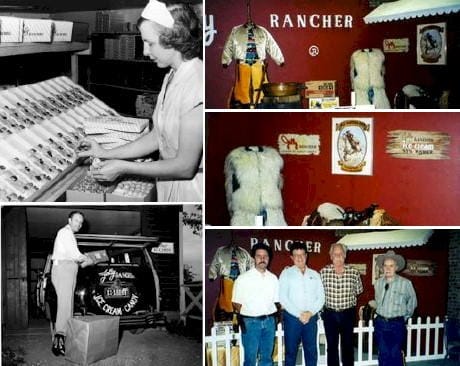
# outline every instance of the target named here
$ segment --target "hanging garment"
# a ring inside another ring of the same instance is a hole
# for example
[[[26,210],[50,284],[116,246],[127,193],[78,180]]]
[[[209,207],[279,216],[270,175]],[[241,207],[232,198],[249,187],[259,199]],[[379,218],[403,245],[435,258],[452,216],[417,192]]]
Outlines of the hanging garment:
[[[382,50],[373,48],[375,49],[361,49],[354,52],[351,57],[350,62],[350,72],[352,87],[355,92],[357,105],[373,105],[378,109],[386,109],[391,108],[389,101],[385,92],[385,84],[383,76],[385,72],[384,67],[384,61],[385,57]]]
[[[228,210],[231,216],[231,225],[251,226],[255,225],[256,216],[262,216],[264,225],[277,226],[282,226],[287,225],[284,218],[283,211],[283,205],[281,192],[282,184],[282,178],[280,173],[283,166],[283,160],[276,150],[270,147],[255,146],[251,147],[239,147],[231,151],[227,156],[225,162],[225,186]]]
[[[236,72],[235,83],[233,91],[233,98],[235,102],[240,103],[244,105],[248,104],[253,105],[260,103],[264,95],[261,90],[262,84],[268,82],[264,63],[260,61],[256,61],[251,65],[243,63],[237,63],[236,68]]]
[[[243,248],[233,245],[228,245],[217,249],[210,266],[208,274],[209,279],[213,280],[220,276],[220,289],[217,301],[218,312],[231,313],[233,312],[233,307],[231,301],[234,281],[240,274],[245,272],[253,267],[253,260],[249,253]],[[226,316],[221,314],[221,319]],[[230,314],[227,318],[231,318]]]
[[[263,27],[251,24],[249,25],[240,25],[233,28],[225,43],[221,61],[223,65],[229,65],[234,60],[236,60],[236,75],[232,98],[234,104],[239,104],[253,106],[261,102],[263,95],[261,89],[262,83],[268,82],[265,65],[265,60],[268,53],[278,65],[284,63],[284,59],[281,50],[276,42],[269,32]]]
[[[268,53],[277,65],[281,65],[284,61],[284,57],[280,48],[272,36],[264,27],[257,25],[252,26],[240,25],[233,28],[225,43],[221,59],[222,64],[229,65],[234,60],[238,60],[245,63],[247,59],[248,43],[252,45],[255,44],[255,52],[257,55],[259,60],[264,61]]]

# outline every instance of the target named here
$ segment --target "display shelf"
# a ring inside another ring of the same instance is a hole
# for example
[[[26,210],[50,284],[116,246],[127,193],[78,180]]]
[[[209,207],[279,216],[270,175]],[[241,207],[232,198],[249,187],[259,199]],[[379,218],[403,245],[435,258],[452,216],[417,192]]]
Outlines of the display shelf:
[[[76,52],[85,50],[89,48],[89,42],[63,42],[61,43],[6,43],[0,44],[0,57],[19,55],[23,55],[40,53],[61,52]]]
[[[150,93],[154,94],[159,92],[157,90],[138,88],[131,87],[116,85],[112,84],[100,83],[89,82],[88,84],[91,89],[91,86],[99,86],[103,87],[116,88],[129,91],[145,93]]]

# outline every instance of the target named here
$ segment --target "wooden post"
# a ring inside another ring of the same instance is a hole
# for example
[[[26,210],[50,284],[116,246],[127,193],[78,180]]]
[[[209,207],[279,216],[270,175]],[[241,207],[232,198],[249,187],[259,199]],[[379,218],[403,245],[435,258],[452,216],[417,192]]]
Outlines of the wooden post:
[[[2,268],[2,273],[6,287],[6,296],[3,296],[3,302],[2,306],[3,312],[3,317],[7,329],[23,329],[28,327],[28,321],[29,317],[28,308],[28,290],[27,251],[27,234],[26,211],[26,207],[13,207],[8,209],[4,208],[3,214],[2,247],[2,259],[5,258]]]

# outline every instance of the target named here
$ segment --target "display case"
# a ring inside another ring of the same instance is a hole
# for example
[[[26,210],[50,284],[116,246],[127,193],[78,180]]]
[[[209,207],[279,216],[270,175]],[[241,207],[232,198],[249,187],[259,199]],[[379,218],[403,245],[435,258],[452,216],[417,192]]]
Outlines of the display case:
[[[0,91],[0,134],[2,142],[0,146],[0,201],[30,201],[38,199],[53,185],[77,166],[77,159],[76,150],[80,140],[84,137],[83,122],[88,117],[108,115],[117,116],[117,112],[103,103],[66,77],[60,77],[33,84],[29,84]]]
[[[127,177],[117,182],[106,184],[96,182],[88,173],[91,169],[87,159],[78,158],[76,151],[82,139],[89,136],[103,139],[108,137],[110,141],[106,148],[123,145],[149,131],[147,120],[125,118],[94,96],[66,77],[57,77],[37,83],[24,85],[0,91],[0,201],[4,202],[19,201],[53,201],[57,200],[80,201],[136,201],[154,200],[155,184],[135,177]]]

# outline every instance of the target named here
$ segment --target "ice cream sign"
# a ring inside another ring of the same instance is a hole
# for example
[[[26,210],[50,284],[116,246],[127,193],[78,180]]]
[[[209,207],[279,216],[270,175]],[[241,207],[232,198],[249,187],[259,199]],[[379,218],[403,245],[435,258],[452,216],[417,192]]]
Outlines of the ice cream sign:
[[[398,130],[388,131],[388,143],[386,152],[396,158],[417,159],[428,159],[432,160],[449,159],[448,151],[450,143],[450,137],[447,133],[435,131],[420,131]]]

